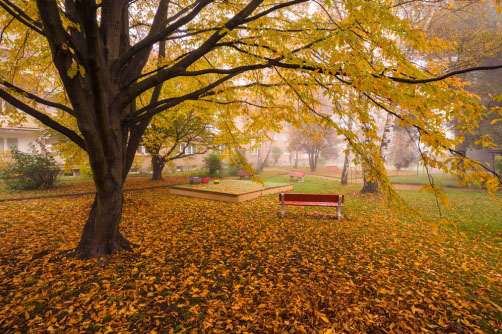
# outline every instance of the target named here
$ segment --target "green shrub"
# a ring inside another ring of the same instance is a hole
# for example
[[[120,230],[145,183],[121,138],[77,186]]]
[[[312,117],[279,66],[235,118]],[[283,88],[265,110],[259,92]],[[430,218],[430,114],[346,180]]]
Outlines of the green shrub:
[[[209,171],[209,175],[214,177],[215,176],[220,176],[217,174],[221,174],[221,172],[223,168],[222,160],[219,154],[215,153],[212,153],[204,159],[204,167],[208,169]]]
[[[55,160],[51,154],[45,151],[45,148],[41,144],[42,150],[46,153],[39,153],[32,144],[30,153],[23,153],[16,149],[11,150],[11,157],[12,161],[5,170],[1,172],[0,177],[4,180],[7,187],[12,190],[46,189],[52,187],[55,182],[60,170]]]
[[[495,167],[496,171],[500,174],[502,173],[502,156],[496,156],[495,159]]]
[[[229,164],[226,169],[226,173],[231,176],[238,176],[238,172],[241,168],[240,166],[240,162],[236,159],[231,159]]]

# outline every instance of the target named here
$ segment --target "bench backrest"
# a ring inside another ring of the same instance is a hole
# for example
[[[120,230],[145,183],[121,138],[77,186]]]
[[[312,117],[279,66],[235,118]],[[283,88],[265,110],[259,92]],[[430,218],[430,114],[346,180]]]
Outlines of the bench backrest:
[[[284,193],[284,201],[300,201],[309,202],[330,202],[337,203],[340,195],[342,204],[344,201],[344,195],[334,194],[314,194],[294,193]],[[281,200],[281,194],[279,194],[279,200]]]
[[[294,175],[296,177],[304,177],[305,173],[301,172],[295,172]]]
[[[248,172],[247,172],[243,170],[239,170],[238,172],[238,176],[249,176]]]

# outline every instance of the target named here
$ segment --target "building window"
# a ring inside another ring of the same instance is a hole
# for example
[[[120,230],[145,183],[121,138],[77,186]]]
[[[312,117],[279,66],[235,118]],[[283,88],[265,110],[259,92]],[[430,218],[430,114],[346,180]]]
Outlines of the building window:
[[[252,148],[254,149],[250,150],[250,155],[259,155],[260,149],[258,148]]]
[[[138,154],[142,155],[146,155],[147,153],[147,152],[146,148],[142,145],[140,145],[139,147],[138,145],[137,152]]]
[[[7,138],[7,148],[10,149],[18,149],[18,138]]]
[[[184,152],[185,155],[196,153],[193,151],[195,151],[192,145],[190,144],[180,144],[180,152]]]

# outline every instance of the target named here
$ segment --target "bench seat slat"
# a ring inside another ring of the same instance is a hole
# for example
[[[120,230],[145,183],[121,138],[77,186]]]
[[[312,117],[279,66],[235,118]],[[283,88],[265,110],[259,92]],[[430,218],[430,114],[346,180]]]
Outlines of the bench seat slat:
[[[315,194],[295,193],[284,193],[284,200],[291,202],[291,201],[296,202],[326,202],[337,203],[340,196],[341,196],[341,202],[344,203],[344,196],[336,194]]]
[[[320,206],[333,207],[337,207],[339,203],[335,202],[314,202],[294,201],[284,201],[285,206],[286,205],[303,206]]]

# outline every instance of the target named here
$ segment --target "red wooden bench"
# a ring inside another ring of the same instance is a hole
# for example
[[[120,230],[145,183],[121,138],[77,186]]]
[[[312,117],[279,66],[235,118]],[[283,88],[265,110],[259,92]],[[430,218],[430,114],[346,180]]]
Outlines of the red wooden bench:
[[[296,178],[298,181],[299,182],[304,182],[304,179],[305,173],[301,172],[298,172],[294,171],[296,172],[292,172],[288,175],[290,175],[290,179],[293,180]]]
[[[342,218],[341,211],[344,201],[344,195],[332,194],[315,194],[293,193],[279,193],[279,199],[281,203],[281,211],[279,214],[280,219],[285,217],[285,205],[304,206],[312,206],[335,207],[336,209],[336,219],[339,220]]]
[[[327,170],[330,171],[336,172],[338,170],[338,166],[326,166]]]
[[[202,183],[209,183],[210,182],[210,178],[201,178],[200,181]]]
[[[239,170],[238,172],[238,176],[240,177],[240,179],[246,178],[244,177],[249,177],[250,175],[247,171],[243,170]]]

